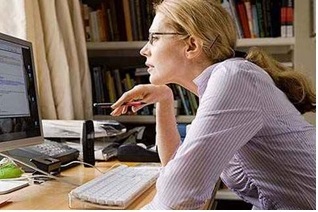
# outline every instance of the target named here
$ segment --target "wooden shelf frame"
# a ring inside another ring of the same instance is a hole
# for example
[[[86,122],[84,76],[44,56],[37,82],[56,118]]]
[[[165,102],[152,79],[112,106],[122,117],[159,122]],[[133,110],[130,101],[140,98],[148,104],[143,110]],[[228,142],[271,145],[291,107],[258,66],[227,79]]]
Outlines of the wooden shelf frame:
[[[139,51],[148,41],[120,41],[116,42],[112,41],[110,42],[87,42],[88,55],[90,58],[97,57],[140,57]],[[285,54],[290,52],[293,50],[295,42],[295,38],[286,38],[279,37],[275,38],[261,38],[239,39],[237,42],[237,49],[245,50],[252,46],[261,47],[267,51],[271,53],[278,54]]]
[[[115,42],[111,41],[113,42],[87,42],[87,47],[88,51],[99,50],[136,50],[140,49],[145,45],[147,41],[121,41]],[[279,46],[293,46],[295,43],[295,38],[286,38],[278,37],[276,38],[256,38],[242,39],[238,39],[237,43],[237,47],[241,47],[260,46],[272,46],[270,47]]]
[[[116,116],[116,117],[108,115],[94,115],[94,120],[114,120],[118,121],[122,123],[126,123],[145,124],[153,124],[157,121],[156,120],[154,115],[128,115]],[[177,123],[191,123],[194,118],[194,116],[181,115],[176,117],[177,121]]]

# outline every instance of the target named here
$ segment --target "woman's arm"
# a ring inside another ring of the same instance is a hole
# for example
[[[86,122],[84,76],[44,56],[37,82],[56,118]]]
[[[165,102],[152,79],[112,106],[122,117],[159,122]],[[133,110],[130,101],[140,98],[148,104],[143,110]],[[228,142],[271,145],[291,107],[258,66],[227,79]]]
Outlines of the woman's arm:
[[[174,107],[173,98],[172,101],[162,102],[158,102],[156,108],[156,141],[162,165],[165,166],[173,157],[176,151],[180,144],[180,136],[177,129],[176,118],[175,119]]]
[[[176,120],[174,112],[174,101],[173,94],[171,90],[168,86],[164,85],[153,85],[150,84],[146,85],[140,85],[136,86],[132,89],[126,92],[121,96],[117,102],[112,105],[113,111],[111,115],[117,116],[123,114],[127,112],[128,108],[127,106],[123,105],[124,103],[136,100],[147,103],[139,106],[133,106],[132,109],[135,112],[147,105],[156,103],[156,143],[158,147],[159,154],[161,161],[162,165],[165,166],[173,156],[177,149],[180,143],[180,136],[177,129]]]

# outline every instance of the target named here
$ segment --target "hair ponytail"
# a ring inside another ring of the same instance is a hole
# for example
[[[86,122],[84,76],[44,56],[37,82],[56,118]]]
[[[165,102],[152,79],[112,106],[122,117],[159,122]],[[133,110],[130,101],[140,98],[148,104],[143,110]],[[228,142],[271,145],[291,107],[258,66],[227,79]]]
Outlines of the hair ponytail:
[[[308,112],[316,112],[316,95],[309,81],[303,74],[281,64],[272,58],[262,50],[253,46],[247,53],[246,59],[262,68],[270,75],[277,87],[285,93],[288,98],[294,105],[301,114]]]

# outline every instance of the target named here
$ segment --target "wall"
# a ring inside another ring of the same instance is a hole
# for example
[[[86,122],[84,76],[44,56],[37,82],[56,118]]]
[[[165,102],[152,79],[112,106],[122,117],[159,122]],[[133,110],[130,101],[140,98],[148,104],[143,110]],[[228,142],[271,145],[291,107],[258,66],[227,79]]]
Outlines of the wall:
[[[310,4],[316,0],[295,0],[295,24],[294,22],[296,40],[295,47],[294,60],[295,68],[300,71],[304,72],[311,80],[315,87],[316,85],[316,37],[312,37],[312,28],[313,24],[311,19],[311,15],[314,19],[313,12],[313,6],[314,5]],[[304,116],[311,124],[316,124],[316,113],[308,113]]]

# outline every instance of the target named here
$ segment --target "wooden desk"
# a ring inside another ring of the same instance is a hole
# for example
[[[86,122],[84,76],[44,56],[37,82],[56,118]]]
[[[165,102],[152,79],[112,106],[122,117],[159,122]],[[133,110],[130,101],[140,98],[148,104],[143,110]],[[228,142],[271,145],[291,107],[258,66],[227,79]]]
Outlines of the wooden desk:
[[[11,209],[18,210],[25,209],[23,210],[40,209],[52,210],[57,209],[70,209],[68,205],[68,193],[77,186],[75,186],[55,180],[51,180],[39,185],[31,185],[11,193],[4,195],[0,195],[0,197],[11,197],[9,202],[1,207],[0,205],[0,209],[11,210]],[[84,168],[82,164],[77,166],[69,169],[62,172],[60,177],[65,180],[80,185],[92,179],[101,174],[97,169],[91,168]],[[139,209],[151,201],[155,194],[155,186],[152,186],[128,207],[127,209]],[[101,170],[105,171],[118,162],[100,162],[95,165]],[[124,163],[130,165],[134,165],[134,163]]]

